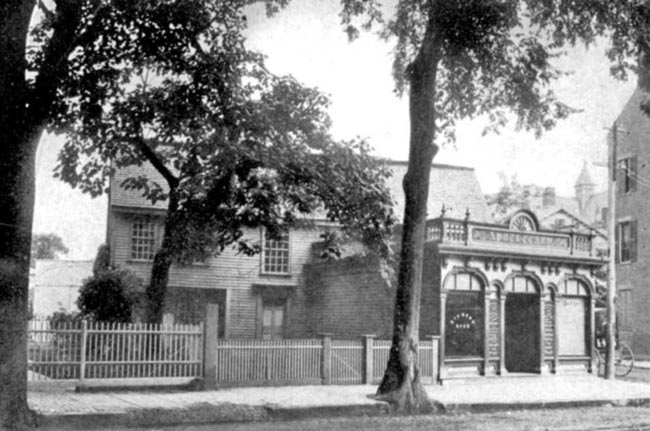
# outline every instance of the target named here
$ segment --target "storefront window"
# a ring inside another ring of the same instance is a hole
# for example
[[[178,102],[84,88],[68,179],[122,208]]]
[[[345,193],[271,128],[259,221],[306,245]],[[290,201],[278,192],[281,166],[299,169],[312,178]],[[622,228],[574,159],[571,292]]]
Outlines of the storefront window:
[[[446,356],[450,357],[467,356],[474,357],[483,355],[483,313],[482,294],[479,292],[449,292],[446,304],[446,338],[445,343]]]

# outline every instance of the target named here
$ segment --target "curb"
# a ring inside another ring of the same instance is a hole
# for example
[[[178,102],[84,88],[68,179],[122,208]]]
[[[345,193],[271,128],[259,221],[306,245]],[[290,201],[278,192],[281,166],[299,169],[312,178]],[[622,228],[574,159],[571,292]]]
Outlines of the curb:
[[[202,403],[183,408],[166,409],[158,408],[133,409],[121,412],[58,414],[37,414],[39,428],[46,428],[81,430],[102,428],[195,425],[273,421],[291,421],[320,418],[374,416],[389,415],[389,405],[384,403],[351,405],[303,407],[293,408],[274,405],[257,406],[238,404],[223,404],[217,405]],[[436,404],[441,407],[439,414],[452,413],[484,413],[502,411],[611,406],[650,406],[650,398],[633,398],[629,399],[611,399],[519,403],[441,403],[435,399]]]
[[[631,398],[629,399],[618,399],[555,401],[549,402],[506,403],[476,403],[472,404],[466,403],[443,403],[446,412],[461,413],[484,413],[513,410],[529,410],[552,409],[570,408],[593,407],[607,406],[624,407],[624,406],[633,407],[650,406],[650,398]]]
[[[387,415],[389,411],[388,404],[328,406],[307,407],[293,408],[273,406],[256,406],[237,404],[222,404],[218,405],[204,404],[199,404],[184,408],[167,409],[155,408],[135,409],[123,412],[58,414],[37,414],[38,428],[74,429],[78,430],[121,427],[123,428],[136,427],[192,425],[273,421],[288,421],[319,418]]]

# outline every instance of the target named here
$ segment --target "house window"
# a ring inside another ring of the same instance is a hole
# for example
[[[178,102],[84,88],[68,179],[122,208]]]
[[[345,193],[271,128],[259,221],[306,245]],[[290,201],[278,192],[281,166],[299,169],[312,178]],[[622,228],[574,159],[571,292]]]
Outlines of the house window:
[[[629,157],[618,161],[618,192],[624,194],[632,192],[636,190],[637,164],[637,157]]]
[[[155,225],[152,217],[147,215],[148,216],[138,216],[133,220],[131,234],[131,259],[136,260],[144,260],[148,261],[153,259],[155,252]]]
[[[282,339],[284,334],[285,306],[287,300],[281,299],[263,299],[262,312],[261,339],[267,340]]]
[[[290,240],[289,233],[287,232],[280,235],[279,239],[271,239],[268,235],[264,234],[264,243],[262,249],[262,272],[266,274],[289,274],[290,266]]]
[[[636,260],[636,249],[637,237],[636,221],[624,221],[618,223],[616,227],[616,253],[615,258],[618,263],[632,262]]]

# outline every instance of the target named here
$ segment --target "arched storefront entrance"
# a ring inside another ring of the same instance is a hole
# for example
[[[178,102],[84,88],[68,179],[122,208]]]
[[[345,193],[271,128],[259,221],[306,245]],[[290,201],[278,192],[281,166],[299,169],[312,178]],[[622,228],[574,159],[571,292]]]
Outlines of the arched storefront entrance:
[[[464,272],[455,272],[445,279],[444,290],[446,294],[445,309],[445,352],[447,357],[452,359],[473,358],[479,361],[484,355],[485,345],[484,341],[485,331],[484,289],[485,283],[476,274]]]
[[[507,372],[540,372],[540,296],[538,287],[534,280],[525,276],[515,276],[507,280],[504,286],[505,302],[505,326],[504,330],[505,356],[505,366]]]

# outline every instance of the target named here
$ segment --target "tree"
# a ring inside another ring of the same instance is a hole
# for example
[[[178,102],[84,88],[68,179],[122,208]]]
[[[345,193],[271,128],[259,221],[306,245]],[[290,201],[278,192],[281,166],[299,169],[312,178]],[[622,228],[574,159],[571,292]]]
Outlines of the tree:
[[[244,228],[263,226],[272,237],[300,221],[300,216],[323,208],[330,219],[342,222],[352,232],[357,230],[366,242],[382,246],[392,223],[391,201],[384,181],[389,171],[371,156],[365,141],[335,142],[329,134],[328,99],[289,76],[275,76],[266,70],[261,56],[246,49],[244,39],[243,1],[212,2],[196,1],[162,2],[157,9],[149,3],[128,2],[123,13],[107,12],[100,25],[115,30],[77,52],[70,63],[76,69],[61,82],[63,97],[51,124],[66,133],[67,139],[55,174],[73,186],[94,195],[104,192],[113,169],[149,163],[165,181],[161,184],[143,174],[129,178],[121,186],[139,191],[153,203],[162,200],[168,202],[162,244],[155,254],[150,279],[146,289],[146,321],[161,322],[171,263],[188,263],[221,253],[229,244],[250,255],[261,248],[243,235]],[[49,32],[47,21],[39,31]]]
[[[68,254],[69,250],[64,244],[62,239],[57,235],[53,233],[47,234],[36,234],[32,237],[31,250],[31,259],[58,259],[62,255]]]
[[[34,167],[36,150],[42,131],[63,124],[66,117],[72,122],[81,117],[85,125],[92,122],[109,98],[117,93],[116,88],[127,84],[134,69],[149,70],[172,87],[176,103],[200,94],[183,92],[183,81],[169,82],[160,77],[171,71],[180,74],[184,67],[203,57],[199,52],[204,49],[211,50],[220,61],[213,63],[203,62],[203,66],[220,68],[212,76],[216,82],[201,81],[206,88],[184,88],[205,91],[207,87],[218,87],[226,101],[232,76],[238,71],[230,68],[239,53],[220,48],[239,43],[237,33],[242,17],[236,13],[253,0],[202,1],[190,0],[137,2],[121,0],[7,0],[0,3],[0,94],[4,100],[0,107],[0,164],[3,174],[3,182],[0,188],[0,284],[0,377],[4,388],[0,393],[0,427],[10,429],[26,428],[35,424],[27,405],[26,390],[26,366],[29,264],[34,195]],[[141,158],[140,150],[149,148],[136,131],[131,129],[128,143],[136,145],[124,151],[116,165]],[[89,153],[84,153],[89,159],[82,171],[87,174],[105,168]],[[121,142],[114,147],[104,147],[101,160],[108,160],[124,147]],[[285,0],[263,0],[270,12],[284,4]],[[173,102],[159,90],[153,99],[160,103]],[[30,24],[37,5],[39,9],[37,23],[30,35]],[[62,156],[64,160],[80,156],[68,147]],[[211,28],[213,38],[204,39],[202,31]],[[206,70],[196,67],[193,71],[203,77]],[[134,127],[138,123],[134,117],[127,126]],[[217,42],[217,46],[207,46],[204,41]],[[173,122],[173,115],[159,120]],[[175,106],[181,113],[184,105],[180,103]],[[124,105],[116,104],[115,109],[127,109]],[[135,65],[129,59],[139,59]]]
[[[409,162],[403,183],[405,204],[392,345],[388,365],[377,393],[400,410],[430,410],[432,406],[421,386],[416,358],[418,340],[424,230],[431,163],[442,143],[455,140],[454,127],[459,119],[482,117],[489,121],[486,131],[497,131],[513,118],[518,129],[532,130],[537,136],[573,112],[570,107],[556,99],[548,84],[563,73],[554,67],[551,60],[562,54],[562,47],[580,42],[588,45],[604,32],[610,36],[612,44],[608,54],[613,63],[612,72],[621,78],[633,67],[637,49],[650,46],[648,35],[649,5],[641,2],[575,2],[567,0],[534,1],[436,0],[402,0],[397,3],[393,17],[385,21],[378,1],[343,0],[342,21],[351,38],[357,37],[359,24],[366,29],[381,23],[383,37],[395,41],[393,72],[398,93],[408,92],[410,123]]]

